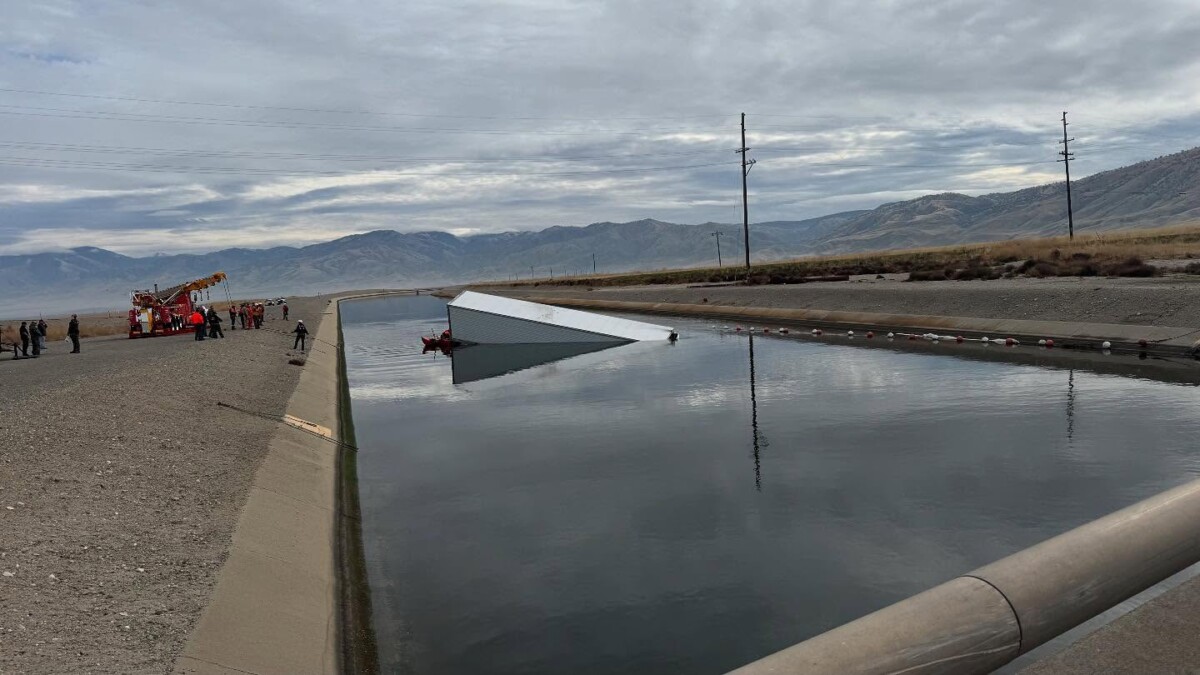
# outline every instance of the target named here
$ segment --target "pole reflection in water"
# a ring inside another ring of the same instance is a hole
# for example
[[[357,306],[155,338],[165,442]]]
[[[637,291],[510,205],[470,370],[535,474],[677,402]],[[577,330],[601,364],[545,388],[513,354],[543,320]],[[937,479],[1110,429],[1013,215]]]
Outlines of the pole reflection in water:
[[[756,489],[761,492],[761,449],[767,447],[769,443],[766,438],[759,430],[757,410],[756,383],[754,348],[754,338],[752,332],[748,337],[749,353],[750,387],[752,442]]]
[[[1075,394],[1074,389],[1074,369],[1070,369],[1068,383],[1066,413],[1067,411],[1067,426],[1068,442],[1073,441],[1074,421]]]

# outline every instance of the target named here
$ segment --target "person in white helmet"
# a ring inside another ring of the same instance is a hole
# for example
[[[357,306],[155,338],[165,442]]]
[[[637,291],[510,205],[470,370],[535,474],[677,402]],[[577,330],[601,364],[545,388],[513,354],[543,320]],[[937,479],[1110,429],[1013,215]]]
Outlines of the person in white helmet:
[[[293,346],[294,349],[299,346],[302,352],[306,350],[306,338],[308,331],[302,320],[298,320],[296,327],[292,332],[296,335]]]

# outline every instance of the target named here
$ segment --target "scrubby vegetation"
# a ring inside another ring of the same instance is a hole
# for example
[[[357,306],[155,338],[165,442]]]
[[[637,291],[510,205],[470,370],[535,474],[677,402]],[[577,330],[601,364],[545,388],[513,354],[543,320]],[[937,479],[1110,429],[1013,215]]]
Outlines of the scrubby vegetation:
[[[801,283],[819,278],[907,273],[911,281],[974,280],[1021,277],[1090,276],[1149,277],[1161,272],[1145,260],[1200,257],[1200,227],[1194,226],[1122,231],[1077,236],[1073,241],[1066,238],[1021,239],[980,244],[841,255],[817,256],[788,261],[759,264],[752,267],[750,278],[751,284],[778,284]],[[745,268],[731,266],[723,268],[699,268],[609,275],[570,277],[554,281],[556,285],[617,286],[636,285],[716,283],[746,280]],[[1187,268],[1190,273],[1200,273],[1200,263],[1193,263]],[[514,286],[526,285],[531,282],[515,282]]]

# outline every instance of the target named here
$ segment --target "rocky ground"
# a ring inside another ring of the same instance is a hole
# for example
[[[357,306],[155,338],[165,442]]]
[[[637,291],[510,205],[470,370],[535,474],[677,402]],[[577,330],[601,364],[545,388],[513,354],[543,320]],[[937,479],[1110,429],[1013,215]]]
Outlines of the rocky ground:
[[[290,301],[291,321],[283,322],[278,308],[268,308],[265,330],[226,330],[226,338],[196,342],[190,335],[136,340],[114,337],[84,339],[81,354],[69,354],[69,343],[54,341],[40,359],[0,360],[0,575],[0,673],[168,672],[213,589],[251,480],[277,423],[216,405],[220,401],[267,413],[282,413],[303,367],[289,364],[292,326],[302,317],[314,333],[328,299],[297,298]]]
[[[929,315],[1170,326],[1200,326],[1200,275],[1176,275],[1159,278],[1060,278],[971,281],[906,282],[893,278],[878,280],[873,277],[854,278],[850,281],[766,286],[648,286],[603,288],[539,286],[511,289],[516,295],[562,295],[626,301],[704,303],[740,306],[777,307]]]

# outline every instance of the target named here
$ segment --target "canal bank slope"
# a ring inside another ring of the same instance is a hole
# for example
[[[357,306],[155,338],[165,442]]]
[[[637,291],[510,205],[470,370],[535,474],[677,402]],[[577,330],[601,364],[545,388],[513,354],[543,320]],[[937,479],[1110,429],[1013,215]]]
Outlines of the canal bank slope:
[[[235,529],[228,556],[210,600],[175,666],[175,673],[331,674],[341,672],[376,672],[359,528],[354,438],[341,346],[340,301],[354,297],[369,297],[379,293],[355,293],[328,300],[310,336],[310,347],[302,372],[284,410],[284,424],[279,424],[251,485]]]
[[[585,308],[707,316],[730,320],[803,323],[817,326],[968,333],[998,337],[1090,339],[1135,342],[1142,339],[1181,349],[1190,348],[1200,336],[1200,277],[1179,276],[1159,279],[1056,278],[958,282],[903,282],[892,279],[768,286],[654,286],[603,288],[552,285],[475,287],[481,291]]]
[[[313,340],[298,380],[283,410],[293,425],[279,425],[250,484],[218,582],[176,665],[176,673],[338,673],[339,627],[335,522],[339,452],[339,401],[338,302],[330,300],[319,311],[319,321],[310,320]]]

